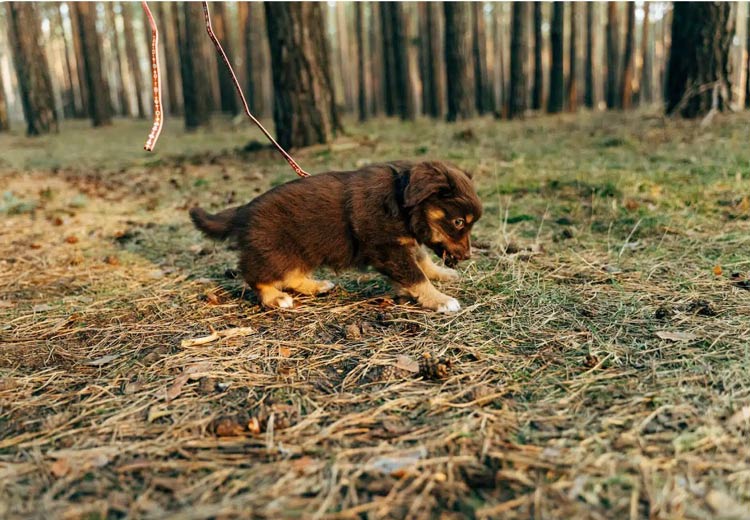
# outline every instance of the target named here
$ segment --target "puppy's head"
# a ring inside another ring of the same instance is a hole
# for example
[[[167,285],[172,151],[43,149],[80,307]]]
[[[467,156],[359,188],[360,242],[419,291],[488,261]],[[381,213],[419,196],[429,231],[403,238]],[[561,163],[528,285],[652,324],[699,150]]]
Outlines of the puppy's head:
[[[418,163],[411,167],[408,184],[404,190],[404,207],[410,211],[410,223],[417,240],[431,248],[450,267],[471,256],[470,232],[473,225],[482,215],[482,207],[469,174],[447,163],[431,161]]]

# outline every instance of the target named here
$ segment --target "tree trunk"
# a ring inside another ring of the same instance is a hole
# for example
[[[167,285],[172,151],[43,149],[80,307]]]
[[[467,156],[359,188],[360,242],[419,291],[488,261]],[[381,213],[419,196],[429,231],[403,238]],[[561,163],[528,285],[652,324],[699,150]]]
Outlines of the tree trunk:
[[[750,109],[750,12],[747,13],[746,44],[746,50],[747,54],[746,63],[745,92],[745,107]]]
[[[137,111],[139,118],[145,118],[146,114],[143,96],[143,83],[140,65],[138,57],[133,28],[132,17],[133,4],[130,2],[121,2],[121,6],[123,22],[123,33],[125,40],[125,45],[126,53],[130,74],[133,80],[135,90]]]
[[[220,108],[223,113],[236,114],[239,109],[239,103],[238,96],[231,78],[229,71],[221,58],[215,60],[217,67],[216,72],[219,82],[219,86]],[[226,12],[224,2],[211,2],[211,9],[213,9],[212,17],[212,27],[217,38],[220,42],[227,56],[231,61],[234,56],[232,41],[228,36]],[[211,44],[211,50],[213,50],[213,44]]]
[[[105,126],[111,124],[111,109],[109,88],[102,64],[101,51],[102,43],[96,28],[96,4],[87,2],[75,2],[73,6],[80,32],[83,51],[83,61],[87,88],[89,95],[88,101],[89,113],[94,127]]]
[[[587,2],[586,7],[586,43],[585,66],[585,103],[587,107],[593,109],[595,105],[594,66],[593,54],[595,41],[594,40],[594,12],[595,4],[592,2]]]
[[[358,88],[358,113],[359,121],[365,121],[368,117],[368,93],[366,77],[368,66],[366,60],[364,26],[364,8],[362,2],[357,2],[354,7],[355,9],[355,27],[357,46],[357,66]]]
[[[512,119],[522,117],[526,109],[526,91],[527,76],[526,67],[528,50],[527,45],[527,32],[528,4],[521,2],[514,2],[512,6],[511,44],[510,67],[510,84],[508,100],[508,117]]]
[[[729,101],[729,93],[731,88],[729,70],[729,49],[734,33],[734,26],[729,24],[731,3],[678,3],[674,3],[672,25],[672,41],[669,60],[665,93],[667,114],[678,112],[682,116],[688,118],[698,117],[707,113],[713,108],[721,111]]]
[[[496,99],[499,110],[495,112],[497,117],[505,117],[507,109],[506,99],[507,93],[505,67],[505,52],[503,35],[502,4],[498,3],[494,3],[493,8],[493,33],[495,52],[495,62],[496,70],[495,75],[496,83]]]
[[[89,97],[85,72],[84,59],[83,54],[84,54],[79,25],[76,18],[75,11],[75,2],[69,2],[67,3],[72,33],[73,47],[76,63],[76,67],[77,82],[79,90],[79,97],[81,105],[81,110],[79,114],[80,119],[89,117]]]
[[[425,23],[422,33],[422,37],[425,41],[424,50],[424,61],[425,71],[423,79],[423,89],[429,94],[425,97],[424,112],[428,115],[435,118],[442,118],[445,112],[444,66],[443,61],[440,17],[441,9],[439,4],[434,2],[423,2],[424,7]]]
[[[534,73],[531,106],[532,110],[540,110],[542,107],[544,94],[543,93],[544,86],[543,73],[543,64],[542,57],[543,49],[542,26],[543,22],[542,9],[542,3],[536,0],[533,5],[534,31]]]
[[[635,27],[635,2],[626,2],[627,18],[625,46],[623,57],[622,78],[620,85],[621,98],[620,105],[623,109],[629,109],[632,105],[634,66]]]
[[[383,32],[381,28],[381,4],[378,2],[368,2],[370,9],[369,31],[370,55],[371,103],[370,112],[374,115],[380,115],[385,109],[386,83],[384,80],[384,73],[385,69],[383,53],[384,47],[382,40]]]
[[[258,27],[255,26],[253,14],[256,9],[260,9],[260,6],[251,2],[239,2],[240,14],[242,44],[244,48],[245,90],[246,99],[250,109],[253,113],[257,115],[261,113],[263,104],[257,69],[258,65],[257,60],[257,55],[255,43]]]
[[[111,46],[111,50],[115,63],[115,87],[121,115],[126,116],[132,115],[129,105],[127,95],[125,91],[124,83],[125,73],[120,51],[119,34],[117,27],[116,19],[113,2],[107,2],[105,7],[108,24],[112,35]]]
[[[355,84],[356,72],[352,70],[352,66],[353,60],[351,55],[350,30],[347,18],[347,6],[348,2],[336,2],[333,7],[335,17],[336,39],[336,54],[340,79],[341,92],[344,105],[347,111],[353,111],[355,104]]]
[[[71,118],[76,116],[75,98],[73,76],[73,72],[71,68],[70,56],[68,48],[68,43],[61,10],[61,4],[57,3],[54,7],[50,18],[51,28],[51,32],[59,34],[61,49],[61,56],[58,57],[63,60],[61,64],[62,72],[63,94],[62,92],[63,114],[63,118]]]
[[[553,4],[553,10],[551,26],[551,37],[552,59],[550,71],[550,89],[547,108],[549,113],[558,113],[563,110],[564,88],[564,3],[556,0]]]
[[[488,73],[487,58],[487,44],[486,25],[484,17],[484,2],[471,2],[473,14],[472,18],[473,26],[472,48],[474,61],[474,69],[475,87],[476,109],[480,115],[487,113],[493,113],[495,108],[490,78]]]
[[[395,57],[393,36],[393,32],[390,25],[392,16],[391,13],[392,2],[383,2],[378,4],[379,6],[380,22],[382,33],[383,65],[383,73],[385,88],[385,108],[387,116],[392,116],[396,114],[396,104],[397,90],[396,81],[397,73],[395,69]]]
[[[645,1],[643,7],[644,16],[643,21],[641,39],[641,53],[642,59],[641,78],[639,83],[638,98],[639,104],[646,104],[651,103],[652,99],[651,93],[652,87],[652,62],[650,50],[650,37],[649,2]]]
[[[35,4],[29,3],[9,2],[7,11],[9,28],[8,32],[10,45],[13,50],[13,56],[24,115],[27,123],[27,135],[39,135],[58,130],[57,116],[54,109],[53,91],[47,59],[41,44],[41,25]]]
[[[447,121],[453,121],[474,117],[476,104],[472,62],[472,45],[471,18],[470,5],[462,2],[444,2],[445,28],[445,57],[447,84],[448,106]]]
[[[567,88],[568,106],[568,110],[572,112],[577,111],[578,105],[577,66],[577,30],[578,4],[575,2],[570,2],[570,26],[569,49],[569,67]]]
[[[163,40],[163,45],[165,53],[165,60],[167,97],[169,109],[171,115],[182,115],[182,104],[180,88],[181,80],[180,74],[179,53],[176,33],[177,27],[178,5],[175,3],[169,3],[157,2],[157,8],[161,22],[160,31],[160,39]]]
[[[333,92],[329,53],[325,38],[324,21],[321,3],[289,3],[265,2],[267,29],[271,53],[272,72],[275,91],[274,106],[274,118],[278,142],[285,148],[300,147],[329,142],[339,125]]]
[[[208,126],[210,122],[210,107],[209,84],[206,76],[207,72],[204,60],[203,50],[198,39],[203,37],[204,23],[202,7],[199,3],[183,2],[182,7],[182,18],[177,17],[178,27],[178,44],[180,57],[185,125],[188,131],[203,126]]]
[[[5,91],[2,72],[2,68],[0,68],[0,132],[7,131],[11,128],[10,127],[8,115],[7,104],[5,97]]]
[[[389,2],[390,21],[389,23],[392,34],[393,56],[393,70],[395,74],[395,90],[394,94],[395,110],[402,120],[414,120],[416,116],[416,109],[414,97],[414,87],[410,79],[408,54],[409,42],[407,36],[406,22],[404,18],[403,4],[399,2]]]
[[[618,4],[610,1],[607,5],[607,22],[606,26],[607,54],[606,100],[607,108],[611,109],[619,107],[619,102],[621,98],[618,86],[619,35],[618,18],[617,12]]]

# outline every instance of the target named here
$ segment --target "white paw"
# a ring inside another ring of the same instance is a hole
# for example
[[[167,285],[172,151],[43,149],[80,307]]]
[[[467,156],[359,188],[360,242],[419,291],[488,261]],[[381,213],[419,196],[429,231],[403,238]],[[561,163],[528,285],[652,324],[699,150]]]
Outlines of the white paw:
[[[324,294],[332,290],[335,286],[333,282],[326,280],[319,282],[319,285],[318,294]]]
[[[454,298],[449,298],[447,301],[438,306],[437,311],[443,313],[450,313],[460,311],[461,307],[460,303]]]
[[[284,295],[277,298],[275,302],[275,305],[280,308],[285,309],[293,308],[294,304],[292,297],[288,294],[284,294]]]
[[[438,273],[438,280],[444,281],[448,281],[457,280],[459,277],[459,273],[455,269],[449,268],[442,268]]]

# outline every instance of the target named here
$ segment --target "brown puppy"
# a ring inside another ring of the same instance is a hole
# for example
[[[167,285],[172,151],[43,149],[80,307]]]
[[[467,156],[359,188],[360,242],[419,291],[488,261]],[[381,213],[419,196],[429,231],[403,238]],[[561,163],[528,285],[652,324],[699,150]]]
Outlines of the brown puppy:
[[[212,216],[196,206],[189,211],[195,226],[213,239],[236,237],[241,252],[239,268],[246,282],[256,290],[264,306],[291,308],[294,300],[282,289],[289,289],[305,295],[323,294],[333,288],[332,282],[310,279],[311,272],[322,265],[338,270],[345,268],[371,266],[391,279],[399,289],[414,298],[424,307],[442,312],[454,312],[460,309],[459,301],[438,291],[429,280],[456,279],[457,271],[435,265],[421,245],[429,247],[450,267],[471,256],[470,233],[473,224],[481,217],[482,207],[469,176],[460,169],[442,162],[400,162],[372,165],[356,171],[325,173],[280,185],[243,206],[228,209]]]

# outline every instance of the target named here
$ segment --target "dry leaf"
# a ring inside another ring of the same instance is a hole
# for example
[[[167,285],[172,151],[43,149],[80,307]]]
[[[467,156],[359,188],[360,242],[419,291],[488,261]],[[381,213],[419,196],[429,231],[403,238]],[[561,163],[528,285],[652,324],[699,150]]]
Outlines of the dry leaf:
[[[69,473],[70,467],[68,459],[64,458],[60,458],[50,465],[50,471],[52,475],[58,478],[62,477]]]
[[[37,243],[32,243],[28,246],[32,249],[39,249],[43,246],[41,244]]]
[[[674,331],[659,331],[655,333],[659,338],[667,340],[679,342],[680,341],[690,341],[695,339],[698,337],[694,334],[686,332]]]
[[[279,350],[279,354],[281,357],[288,358],[291,356],[291,349],[287,347],[280,347]]]
[[[399,355],[396,359],[395,367],[404,370],[414,373],[418,373],[420,369],[418,361],[408,356],[404,355]]]
[[[251,433],[255,434],[259,434],[261,431],[261,426],[259,420],[255,417],[253,417],[248,421],[247,428]]]
[[[72,235],[69,236],[65,238],[65,242],[69,244],[74,244],[78,242],[79,240],[76,236]]]
[[[191,375],[187,373],[182,373],[176,378],[174,382],[166,391],[166,400],[169,401],[173,400],[181,394],[182,389],[187,382]]]
[[[111,355],[106,355],[94,360],[85,363],[85,365],[92,366],[102,366],[120,357],[120,354],[109,354]]]
[[[716,265],[713,267],[713,271],[714,275],[719,276],[721,276],[723,272],[723,270],[721,266],[720,265]]]
[[[244,434],[244,430],[243,426],[237,423],[233,418],[220,418],[215,424],[215,432],[217,436],[222,437],[240,436]]]
[[[115,266],[120,264],[119,259],[115,256],[107,256],[102,260],[106,263]]]

